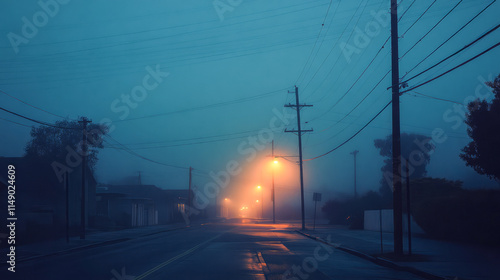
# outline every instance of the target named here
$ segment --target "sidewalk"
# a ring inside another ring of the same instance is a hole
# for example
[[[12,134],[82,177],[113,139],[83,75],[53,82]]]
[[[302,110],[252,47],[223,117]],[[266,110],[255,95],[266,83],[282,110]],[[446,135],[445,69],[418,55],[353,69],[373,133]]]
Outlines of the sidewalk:
[[[77,237],[71,237],[68,242],[64,239],[35,243],[16,245],[16,261],[21,262],[46,256],[62,254],[94,247],[108,245],[123,242],[132,239],[164,232],[182,229],[189,227],[184,223],[176,223],[178,224],[161,225],[135,228],[113,231],[107,231],[103,232],[99,231],[91,231],[87,232],[85,241]],[[2,248],[0,251],[3,259],[8,252],[8,248]],[[6,264],[4,261],[2,264]]]
[[[430,239],[419,236],[412,236],[412,257],[407,257],[403,260],[391,261],[386,257],[381,257],[381,249],[380,232],[360,230],[350,230],[345,227],[324,224],[316,225],[316,230],[312,230],[312,225],[308,225],[305,231],[297,231],[313,239],[319,238],[330,243],[340,244],[341,248],[348,252],[368,259],[383,265],[416,273],[429,279],[500,279],[500,251],[483,246],[442,241]],[[384,254],[393,252],[393,233],[382,233]],[[404,249],[406,255],[408,251],[406,235],[404,241]]]

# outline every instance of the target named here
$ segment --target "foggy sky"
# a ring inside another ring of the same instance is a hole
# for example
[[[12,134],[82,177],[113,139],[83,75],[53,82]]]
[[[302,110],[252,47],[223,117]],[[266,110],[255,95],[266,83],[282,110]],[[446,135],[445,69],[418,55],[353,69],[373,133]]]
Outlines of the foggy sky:
[[[241,151],[249,137],[267,129],[276,112],[294,114],[294,110],[282,108],[285,103],[294,102],[293,86],[298,85],[301,101],[315,107],[302,109],[303,129],[315,129],[303,137],[304,160],[327,152],[353,135],[390,100],[390,74],[354,112],[337,124],[390,69],[390,43],[386,44],[373,63],[344,98],[340,99],[355,82],[390,35],[389,25],[378,20],[372,15],[389,10],[389,1],[333,1],[326,16],[330,1],[223,1],[230,9],[218,13],[213,1],[93,1],[69,1],[49,7],[52,14],[28,39],[23,34],[24,17],[33,24],[34,17],[44,8],[34,1],[4,1],[0,13],[0,42],[1,64],[0,89],[25,102],[69,119],[85,116],[96,122],[106,119],[113,121],[112,137],[141,155],[162,163],[195,169],[194,184],[201,187],[211,180],[207,173],[224,171],[229,160],[240,163],[241,174],[231,178],[230,187],[233,191],[269,183],[269,170],[264,167],[272,150],[269,142],[253,157]],[[373,139],[384,138],[391,133],[391,112],[389,107],[357,137],[331,154],[304,164],[307,201],[314,191],[323,192],[326,198],[341,194],[353,194],[353,150],[358,149],[358,191],[378,190],[383,159],[373,145]],[[448,138],[437,146],[427,170],[429,176],[466,181],[466,187],[475,188],[497,185],[483,176],[479,176],[459,159],[460,149],[470,141],[454,109],[455,103],[428,98],[413,93],[401,97],[401,131],[430,135],[434,129],[441,129]],[[106,148],[100,152],[95,178],[102,183],[112,183],[124,177],[137,176],[141,170],[143,182],[165,188],[187,188],[188,170],[163,166],[143,160],[121,150]],[[498,75],[500,49],[496,49],[467,65],[417,90],[419,93],[462,103],[485,82]],[[401,77],[491,1],[474,0],[463,2],[408,54],[400,60]],[[416,74],[470,42],[498,23],[499,3],[495,3],[468,26],[410,74]],[[0,120],[4,133],[0,143],[0,156],[22,156],[29,137],[30,128],[8,122],[4,119],[31,126],[30,122],[0,111]],[[439,1],[399,40],[401,56],[459,1]],[[498,30],[459,55],[412,81],[410,86],[427,80],[470,58],[499,41]],[[279,160],[288,173],[276,174],[276,186],[293,197],[298,195],[298,169],[295,158],[287,158],[292,161]],[[4,94],[0,94],[2,107],[39,120],[54,122],[61,119],[22,103]],[[278,132],[274,134],[277,155],[298,156],[296,134]],[[411,26],[432,1],[416,1],[399,23],[400,35]],[[357,28],[364,31],[367,26],[375,27],[368,43],[347,59],[339,45],[356,46]],[[121,99],[143,84],[147,74],[152,77],[147,81],[152,88],[133,108]],[[24,38],[15,51],[9,36],[11,32]],[[400,16],[413,1],[403,0],[400,6]],[[296,129],[296,118],[290,117],[287,128]],[[487,88],[481,88],[480,93],[487,94]]]

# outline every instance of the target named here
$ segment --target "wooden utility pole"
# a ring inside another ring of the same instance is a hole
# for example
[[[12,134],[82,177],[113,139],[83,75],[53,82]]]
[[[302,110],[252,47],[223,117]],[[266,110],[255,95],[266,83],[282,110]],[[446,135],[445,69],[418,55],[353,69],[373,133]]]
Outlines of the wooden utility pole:
[[[66,237],[65,235],[67,244],[69,241],[69,172],[65,172],[64,174],[65,186],[65,221],[66,227],[65,225]]]
[[[408,223],[407,227],[408,233],[408,251],[409,255],[412,255],[412,243],[411,222],[411,207],[410,188],[410,184],[409,163],[410,162],[406,161],[406,189],[407,193],[406,197],[407,201],[407,217]]]
[[[305,230],[305,222],[304,199],[304,195],[303,172],[302,149],[302,141],[301,139],[302,133],[311,132],[314,130],[301,130],[300,111],[301,107],[311,107],[314,105],[299,105],[299,99],[298,88],[299,87],[295,86],[295,91],[296,103],[295,105],[287,104],[283,107],[291,107],[296,109],[297,113],[297,122],[298,130],[289,130],[285,129],[285,132],[297,133],[298,137],[299,153],[300,177],[300,181],[301,203],[301,208],[302,226],[302,230]]]
[[[190,211],[192,206],[191,199],[192,201],[191,195],[192,179],[192,172],[193,168],[191,167],[189,167],[189,179],[188,196],[188,208],[189,210],[187,211]]]
[[[354,197],[357,198],[357,188],[356,183],[357,185],[356,178],[357,177],[356,170],[356,155],[360,152],[357,150],[354,151],[350,153],[354,156]]]
[[[399,99],[400,95],[399,88],[399,66],[398,37],[398,25],[397,0],[391,0],[391,38],[392,60],[392,150],[393,172],[393,212],[394,234],[394,252],[396,256],[403,256],[403,241],[402,218],[402,193],[401,170],[401,154],[400,131],[400,108]]]
[[[272,194],[273,212],[273,223],[277,222],[276,221],[275,216],[275,194],[274,177],[274,172],[275,170],[273,165],[272,172]],[[272,154],[273,164],[275,160],[274,155],[274,139],[272,142]]]
[[[81,123],[83,128],[82,139],[82,148],[81,146],[82,152],[82,175],[81,198],[81,212],[80,239],[85,239],[86,215],[86,189],[85,185],[86,183],[86,176],[87,154],[88,149],[87,146],[87,127],[88,123],[92,123],[93,122],[85,117],[82,117],[82,120],[78,122]]]

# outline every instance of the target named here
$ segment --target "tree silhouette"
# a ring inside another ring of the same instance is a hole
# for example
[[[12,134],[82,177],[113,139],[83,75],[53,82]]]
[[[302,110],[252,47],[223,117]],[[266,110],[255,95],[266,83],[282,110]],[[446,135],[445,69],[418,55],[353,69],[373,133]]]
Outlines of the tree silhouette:
[[[423,135],[411,133],[401,133],[401,151],[403,171],[401,173],[402,177],[406,177],[405,171],[405,167],[408,163],[410,174],[410,178],[423,178],[426,174],[426,166],[430,161],[430,157],[436,147],[432,143],[431,138]],[[384,165],[381,169],[383,176],[380,182],[381,186],[380,191],[383,195],[391,194],[393,173],[392,160],[392,134],[383,139],[378,139],[374,140],[374,146],[380,150],[380,155],[384,157]]]
[[[484,100],[477,99],[469,103],[467,107],[468,111],[465,122],[468,125],[467,132],[472,141],[463,148],[460,156],[466,163],[466,165],[471,167],[480,174],[487,175],[490,179],[500,180],[500,165],[498,162],[500,158],[500,75],[495,78],[493,82],[486,82],[486,85],[493,89],[494,97],[491,102]]]
[[[57,122],[52,126],[46,126],[42,125],[37,127],[33,127],[30,133],[32,138],[25,147],[25,157],[29,159],[41,162],[50,163],[54,161],[64,162],[69,153],[82,153],[81,143],[82,139],[82,125],[75,121],[62,120]],[[103,147],[102,142],[102,138],[108,131],[108,127],[100,124],[89,124],[87,128],[88,149],[87,160],[88,165],[92,170],[97,162],[98,149]]]

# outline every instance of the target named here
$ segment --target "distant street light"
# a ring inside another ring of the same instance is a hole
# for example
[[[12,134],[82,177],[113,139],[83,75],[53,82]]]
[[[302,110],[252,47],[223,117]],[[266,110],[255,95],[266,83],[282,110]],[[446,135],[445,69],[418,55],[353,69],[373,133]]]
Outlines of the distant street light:
[[[264,199],[263,198],[263,188],[259,185],[258,187],[257,185],[257,189],[261,192],[261,218],[263,218],[264,205],[263,204]],[[255,201],[258,203],[259,203],[259,200]]]

